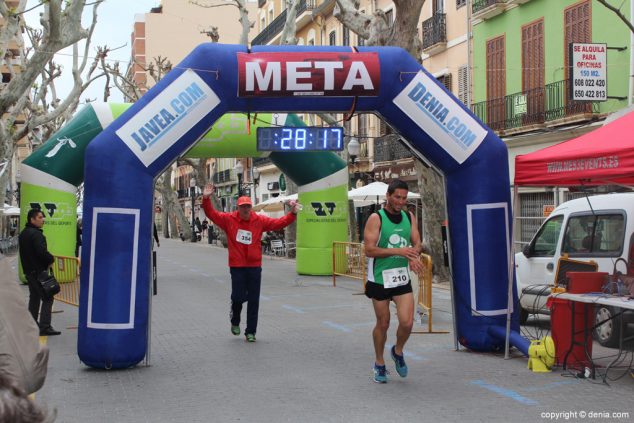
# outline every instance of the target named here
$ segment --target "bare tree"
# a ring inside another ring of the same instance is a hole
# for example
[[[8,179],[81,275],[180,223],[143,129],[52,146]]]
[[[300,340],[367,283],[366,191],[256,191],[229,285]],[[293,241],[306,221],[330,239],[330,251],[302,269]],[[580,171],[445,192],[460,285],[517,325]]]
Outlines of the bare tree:
[[[630,20],[624,15],[621,9],[627,5],[627,2],[620,0],[620,4],[618,7],[611,4],[606,0],[597,0],[599,3],[614,13],[630,30],[630,31],[634,33],[634,26]]]
[[[96,79],[103,75],[95,75],[96,64],[94,60],[86,71],[88,52],[93,31],[97,22],[97,10],[103,0],[92,1],[92,24],[86,29],[81,26],[81,17],[86,5],[86,0],[65,1],[61,0],[50,0],[41,2],[26,11],[26,0],[20,0],[16,7],[10,9],[5,1],[0,2],[0,14],[4,21],[0,31],[0,64],[6,65],[10,72],[10,81],[0,87],[0,162],[7,162],[12,159],[16,143],[27,135],[35,128],[42,129],[44,139],[72,115],[78,104],[81,93]],[[58,97],[55,83],[62,73],[61,67],[54,62],[54,55],[61,50],[73,45],[73,63],[72,67],[73,87],[67,97],[63,100]],[[40,19],[41,28],[32,28],[25,23],[23,14],[37,8],[41,8]],[[81,58],[77,43],[85,39],[85,48]],[[6,186],[8,172],[0,176],[0,186]],[[16,43],[19,54],[10,48],[11,41]],[[26,45],[22,29],[29,39],[30,45]],[[0,189],[0,198],[4,200],[5,191]]]
[[[411,54],[417,61],[421,62],[422,42],[419,37],[411,35],[418,33],[417,28],[425,0],[393,0],[395,8],[395,20],[391,25],[382,10],[376,10],[372,16],[358,11],[359,3],[349,0],[336,0],[337,6],[334,11],[334,15],[342,24],[361,37],[366,40],[366,45],[373,46],[399,46]],[[445,219],[445,193],[443,189],[442,177],[433,168],[429,168],[417,161],[416,166],[423,207],[425,241],[433,258],[433,263],[443,263],[441,228],[442,223]],[[439,265],[434,267],[434,273],[443,280],[449,277],[447,269]]]
[[[211,0],[207,2],[202,0],[202,2],[196,1],[190,1],[189,3],[205,8],[215,8],[228,6],[232,6],[238,8],[240,15],[239,21],[242,27],[241,38],[240,36],[239,44],[246,45],[248,44],[248,36],[250,29],[254,26],[254,22],[248,20],[248,11],[245,5],[247,0],[232,0],[228,2],[220,0]],[[213,26],[212,31],[209,35],[213,42],[218,42],[219,38],[217,31],[213,31]]]

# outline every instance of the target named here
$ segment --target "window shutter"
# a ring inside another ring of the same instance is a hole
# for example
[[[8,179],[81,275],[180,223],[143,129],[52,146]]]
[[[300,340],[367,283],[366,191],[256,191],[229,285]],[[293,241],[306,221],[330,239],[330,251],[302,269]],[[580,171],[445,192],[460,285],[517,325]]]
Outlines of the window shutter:
[[[437,78],[439,82],[441,82],[449,92],[452,92],[452,74],[446,74]]]
[[[458,70],[458,97],[461,102],[467,106],[470,106],[467,104],[468,98],[468,68],[465,64],[465,66],[461,66]]]

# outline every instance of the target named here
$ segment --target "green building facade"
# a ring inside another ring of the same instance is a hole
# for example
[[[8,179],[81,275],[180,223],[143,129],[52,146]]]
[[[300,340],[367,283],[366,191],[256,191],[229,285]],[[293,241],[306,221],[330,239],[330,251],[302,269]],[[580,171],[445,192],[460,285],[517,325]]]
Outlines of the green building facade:
[[[488,125],[502,135],[510,135],[555,125],[562,125],[597,119],[628,105],[629,80],[631,51],[630,30],[613,12],[594,0],[474,0],[472,4],[472,110]],[[588,43],[605,43],[607,47],[607,102],[581,102],[569,100],[568,41]],[[629,1],[617,2],[624,16],[630,17]]]

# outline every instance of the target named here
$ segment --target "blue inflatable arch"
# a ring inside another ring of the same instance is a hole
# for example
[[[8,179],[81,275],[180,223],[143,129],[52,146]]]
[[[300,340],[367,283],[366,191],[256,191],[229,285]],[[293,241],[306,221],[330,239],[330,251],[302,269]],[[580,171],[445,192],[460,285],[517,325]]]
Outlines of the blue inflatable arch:
[[[347,47],[258,46],[250,50],[240,45],[203,44],[197,48],[162,80],[91,142],[86,151],[85,172],[84,222],[78,350],[79,358],[87,365],[99,368],[125,368],[140,362],[146,354],[151,268],[152,193],[155,178],[180,155],[193,145],[226,112],[374,112],[380,115],[416,149],[445,174],[456,315],[457,337],[465,347],[487,352],[503,347],[508,300],[511,221],[510,188],[506,145],[431,76],[404,50],[391,47],[360,47],[354,51]],[[520,329],[517,318],[513,312],[512,330]]]

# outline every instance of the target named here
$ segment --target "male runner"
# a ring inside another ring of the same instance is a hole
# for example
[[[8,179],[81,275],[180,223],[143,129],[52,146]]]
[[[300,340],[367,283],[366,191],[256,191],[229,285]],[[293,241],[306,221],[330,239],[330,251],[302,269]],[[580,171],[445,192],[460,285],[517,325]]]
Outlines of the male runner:
[[[238,210],[230,213],[220,212],[215,210],[210,199],[215,190],[213,184],[207,184],[203,191],[203,200],[202,205],[206,215],[211,221],[226,232],[227,236],[229,255],[229,264],[232,283],[231,306],[230,318],[232,335],[240,335],[240,316],[243,302],[248,302],[245,335],[247,342],[255,342],[258,317],[262,264],[261,236],[263,232],[280,230],[292,223],[296,220],[296,215],[301,206],[296,202],[291,202],[291,211],[286,215],[277,219],[253,213],[251,199],[247,196],[240,196],[237,201]]]
[[[410,335],[413,326],[414,306],[410,271],[419,272],[423,270],[419,255],[422,249],[421,239],[413,215],[405,209],[408,191],[407,183],[397,179],[389,183],[386,198],[387,202],[384,208],[373,214],[367,220],[364,232],[365,253],[370,259],[368,265],[368,277],[365,293],[372,301],[376,317],[376,324],[373,330],[373,338],[375,351],[374,382],[387,383],[387,373],[383,356],[390,322],[390,300],[395,302],[399,324],[396,335],[396,343],[391,349],[391,356],[395,363],[397,373],[402,377],[407,377],[408,369],[403,356],[403,348]]]

